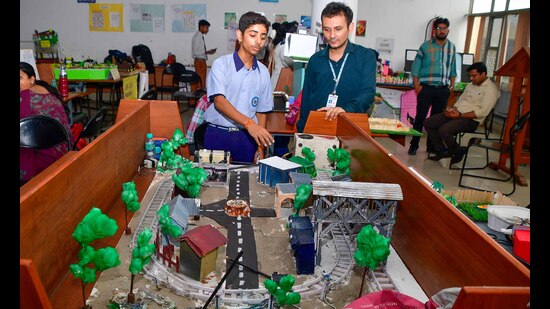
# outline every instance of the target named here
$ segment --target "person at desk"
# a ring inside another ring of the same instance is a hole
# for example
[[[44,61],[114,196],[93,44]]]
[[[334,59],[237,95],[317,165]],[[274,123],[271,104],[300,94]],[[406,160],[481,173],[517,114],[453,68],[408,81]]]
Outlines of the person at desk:
[[[454,104],[449,104],[444,112],[436,114],[428,118],[424,122],[424,126],[427,132],[432,146],[437,153],[433,156],[427,158],[431,160],[437,161],[443,158],[451,157],[451,165],[461,161],[465,153],[456,142],[455,138],[456,134],[463,132],[472,132],[476,130],[480,123],[482,123],[490,112],[494,107],[500,95],[499,89],[487,75],[487,68],[485,64],[481,62],[477,62],[466,68],[471,82],[467,85],[463,93]]]
[[[332,120],[340,113],[344,112],[365,113],[373,105],[376,85],[376,53],[371,49],[349,42],[348,35],[354,31],[353,18],[353,11],[346,5],[339,2],[330,2],[323,10],[321,15],[323,35],[328,42],[328,47],[315,53],[309,60],[305,73],[302,102],[299,121],[297,123],[297,131],[302,133],[311,110],[326,111],[325,119]]]
[[[198,25],[198,30],[192,38],[192,55],[194,59],[195,72],[200,76],[202,81],[205,82],[206,78],[207,65],[206,61],[208,58],[207,54],[215,54],[216,49],[207,50],[205,42],[204,37],[209,31],[210,23],[204,19],[200,19]]]
[[[269,73],[265,65],[259,62],[255,57],[266,40],[270,23],[263,15],[253,12],[247,12],[240,17],[239,28],[236,32],[240,47],[238,51],[218,58],[214,62],[207,78],[207,95],[209,100],[214,103],[204,112],[204,119],[207,124],[203,144],[205,149],[230,151],[233,162],[248,163],[253,163],[264,156],[263,148],[271,145],[274,141],[273,137],[266,129],[266,113],[272,111],[274,105]]]
[[[456,49],[454,44],[447,39],[450,24],[447,18],[437,17],[433,23],[433,28],[435,31],[435,36],[433,39],[426,41],[421,45],[413,62],[411,72],[413,79],[414,87],[417,97],[416,115],[414,120],[413,127],[417,132],[422,132],[423,124],[431,106],[430,116],[443,112],[450,94],[450,89],[454,88],[456,74]],[[411,140],[408,155],[416,155],[419,145],[420,136],[413,136]],[[434,152],[428,138],[427,152]]]
[[[36,74],[33,67],[29,64],[25,62],[20,62],[20,119],[34,115],[45,115],[53,118],[59,121],[70,135],[71,129],[67,113],[64,108],[63,99],[59,92],[53,87],[44,81],[36,79]],[[70,150],[64,142],[55,146],[45,149],[38,150],[23,148],[20,147],[20,184],[25,183],[57,160]]]

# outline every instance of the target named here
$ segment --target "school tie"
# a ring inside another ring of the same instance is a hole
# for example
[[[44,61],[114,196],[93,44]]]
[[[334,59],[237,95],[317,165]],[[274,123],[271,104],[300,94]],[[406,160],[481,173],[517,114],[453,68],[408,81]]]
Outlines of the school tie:
[[[205,36],[202,36],[203,42],[205,53],[205,60],[209,59],[208,58],[207,54],[206,53],[207,49],[206,48],[204,37]]]

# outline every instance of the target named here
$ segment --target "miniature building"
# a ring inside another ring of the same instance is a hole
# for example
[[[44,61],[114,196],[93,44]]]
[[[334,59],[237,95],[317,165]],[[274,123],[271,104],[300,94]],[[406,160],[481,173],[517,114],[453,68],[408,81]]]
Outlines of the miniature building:
[[[278,183],[286,183],[290,182],[289,173],[297,171],[300,165],[281,158],[276,156],[273,156],[259,161],[259,182],[267,185],[273,187]]]
[[[300,156],[294,156],[289,159],[289,160],[300,165],[299,172],[307,174],[314,178],[318,175],[317,174],[316,168],[314,163],[309,161],[304,158]]]
[[[312,181],[311,176],[305,173],[295,172],[290,172],[289,175],[292,182],[290,183],[280,183],[276,184],[275,199],[275,203],[276,217],[279,218],[281,217],[281,208],[292,208],[293,201],[295,197],[297,187],[303,184],[307,184],[311,185]]]
[[[217,186],[228,187],[229,183],[229,171],[231,156],[229,151],[202,149],[195,151],[195,157],[198,157],[199,167],[203,168],[208,174],[208,177],[203,185],[213,186]]]
[[[199,226],[189,231],[178,238],[180,242],[180,273],[198,281],[202,281],[209,273],[215,271],[218,252],[219,247],[227,243],[227,238],[215,228],[211,225]]]
[[[321,235],[327,235],[334,227],[341,226],[348,234],[356,234],[355,228],[369,223],[383,236],[391,239],[396,216],[397,202],[403,200],[403,194],[399,184],[360,182],[332,181],[312,181],[314,203],[313,201],[313,216],[316,236],[317,263],[319,263],[321,254],[320,241]]]
[[[295,135],[296,145],[294,155],[298,156],[302,155],[302,148],[307,147],[316,155],[316,160],[315,158],[314,164],[317,169],[331,169],[330,163],[327,156],[327,150],[330,148],[334,149],[339,148],[340,142],[338,138],[334,136],[324,135],[308,134],[296,133]]]
[[[315,266],[315,247],[313,227],[310,217],[306,216],[289,216],[289,220],[290,230],[289,229],[291,249],[293,250],[296,261],[296,268],[297,274],[313,274]]]
[[[190,198],[184,198],[180,195],[176,195],[169,203],[170,209],[170,217],[172,220],[172,224],[178,225],[182,229],[182,233],[185,233],[190,217],[195,220],[199,220],[200,210],[200,199]],[[178,243],[173,239],[169,239],[173,243]]]

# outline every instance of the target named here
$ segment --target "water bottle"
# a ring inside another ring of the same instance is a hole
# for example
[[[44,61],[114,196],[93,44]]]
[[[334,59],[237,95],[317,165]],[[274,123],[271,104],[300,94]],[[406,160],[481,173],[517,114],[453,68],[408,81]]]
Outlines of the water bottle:
[[[68,87],[68,81],[67,74],[67,70],[65,65],[61,65],[60,67],[59,84],[59,90],[62,97],[68,97],[69,92]]]
[[[149,159],[153,159],[155,154],[155,146],[152,133],[147,133],[146,138],[145,144],[146,158]]]

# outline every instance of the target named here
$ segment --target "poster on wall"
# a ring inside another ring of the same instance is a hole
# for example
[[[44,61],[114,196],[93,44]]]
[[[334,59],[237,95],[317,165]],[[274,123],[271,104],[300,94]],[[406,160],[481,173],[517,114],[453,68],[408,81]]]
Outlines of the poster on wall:
[[[130,32],[151,32],[160,33],[164,32],[165,16],[165,5],[134,4],[130,4]]]
[[[282,23],[286,21],[287,21],[287,15],[285,14],[276,14],[275,17],[275,22]]]
[[[90,31],[104,31],[119,32],[123,32],[123,4],[116,4],[103,3],[99,4],[89,4],[89,17]]]
[[[236,26],[237,20],[236,13],[232,12],[227,12],[225,13],[224,22],[224,29],[234,28],[238,28]]]
[[[366,20],[357,20],[356,32],[356,36],[359,36],[364,37],[366,33]]]
[[[198,31],[198,21],[201,19],[206,19],[206,4],[180,4],[171,6],[172,18],[172,32],[194,32]]]

